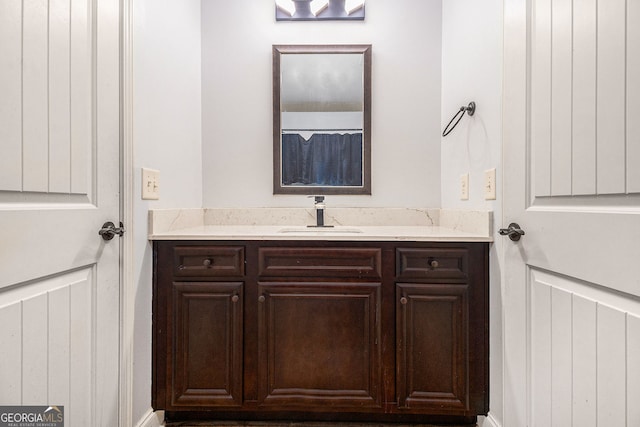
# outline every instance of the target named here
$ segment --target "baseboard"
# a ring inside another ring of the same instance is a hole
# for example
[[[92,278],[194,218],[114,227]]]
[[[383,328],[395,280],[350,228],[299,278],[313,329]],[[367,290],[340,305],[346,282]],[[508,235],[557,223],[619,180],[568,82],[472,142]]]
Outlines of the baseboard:
[[[143,416],[135,425],[135,427],[160,427],[164,426],[164,411],[154,411],[150,408]],[[478,417],[478,427],[502,427],[501,423],[496,420],[490,412],[486,417]]]
[[[135,427],[160,427],[164,426],[164,411],[154,411],[151,407],[147,411],[135,425]],[[479,417],[478,422],[478,427],[502,427],[502,424],[496,420],[494,416],[490,413],[485,417]]]
[[[151,407],[147,411],[135,425],[135,427],[159,427],[164,425],[164,411],[154,411]]]
[[[489,413],[486,417],[479,417],[478,424],[479,427],[502,427],[501,423],[497,421],[493,415],[493,414]]]

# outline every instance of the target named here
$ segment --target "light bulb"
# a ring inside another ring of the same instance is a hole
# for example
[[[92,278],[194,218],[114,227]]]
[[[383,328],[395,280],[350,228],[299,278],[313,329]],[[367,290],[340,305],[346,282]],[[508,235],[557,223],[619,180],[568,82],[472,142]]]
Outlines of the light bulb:
[[[345,10],[347,13],[349,15],[358,10],[364,6],[365,0],[345,0]]]
[[[275,0],[276,6],[282,11],[292,17],[296,10],[295,3],[291,0]]]
[[[329,4],[329,0],[312,0],[311,3],[311,12],[312,12],[314,16],[316,16],[327,8]]]

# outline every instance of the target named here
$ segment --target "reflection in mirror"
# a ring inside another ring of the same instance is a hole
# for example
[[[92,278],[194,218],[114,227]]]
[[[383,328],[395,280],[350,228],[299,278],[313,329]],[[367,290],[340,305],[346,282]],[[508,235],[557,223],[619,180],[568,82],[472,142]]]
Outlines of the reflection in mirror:
[[[281,46],[273,46],[274,154],[274,194],[371,194],[370,173],[370,129],[371,45],[311,46]]]

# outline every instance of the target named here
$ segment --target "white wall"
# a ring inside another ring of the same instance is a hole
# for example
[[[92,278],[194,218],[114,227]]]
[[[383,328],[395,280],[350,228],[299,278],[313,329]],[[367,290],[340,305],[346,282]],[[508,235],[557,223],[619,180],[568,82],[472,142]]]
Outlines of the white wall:
[[[494,233],[501,225],[502,202],[501,198],[502,102],[502,43],[503,13],[501,0],[448,0],[443,2],[442,71],[442,129],[461,106],[473,101],[478,105],[474,117],[465,116],[455,129],[446,137],[442,139],[441,187],[443,208],[492,210],[494,214]],[[502,316],[500,266],[501,240],[499,236],[491,247],[490,258],[490,421],[499,425],[502,419]],[[483,190],[484,170],[496,167],[497,173],[497,201],[485,201]],[[460,175],[470,173],[469,201],[460,200]]]
[[[368,1],[365,22],[276,22],[273,1],[237,0],[225,2],[202,0],[203,202],[205,207],[235,207],[310,206],[311,202],[303,196],[272,195],[272,76],[271,45],[276,44],[373,44],[372,93],[372,196],[329,196],[328,206],[416,206],[438,207],[440,203],[440,142],[438,138],[440,123],[441,23],[441,0],[420,0]]]
[[[147,209],[202,206],[201,130],[200,0],[135,0],[134,5],[134,83],[134,163],[135,201],[134,212],[136,296],[135,304],[133,419],[135,424],[147,415],[151,402],[151,340],[152,265],[151,246],[147,239]],[[144,201],[140,199],[141,171],[142,166],[160,170],[160,201]]]
[[[135,4],[135,174],[144,166],[161,170],[161,199],[156,202],[137,201],[135,222],[137,286],[135,344],[134,421],[144,416],[150,405],[151,315],[151,267],[150,246],[146,240],[146,211],[151,208],[178,207],[235,207],[306,206],[310,203],[302,196],[272,196],[272,111],[271,44],[373,44],[372,168],[373,172],[373,196],[330,196],[330,206],[420,206],[495,210],[495,223],[500,225],[500,187],[502,47],[502,1],[494,0],[479,3],[472,0],[397,0],[392,2],[368,1],[366,22],[275,23],[273,3],[242,0],[221,3],[211,0],[197,0],[139,0]],[[495,243],[492,249],[491,313],[491,410],[498,424],[502,416],[500,282]],[[459,106],[475,100],[479,108],[474,118],[466,118],[448,138],[440,140],[442,127]],[[498,167],[498,201],[486,203],[482,196],[482,173],[490,167]],[[458,201],[459,174],[470,172],[470,201]],[[141,189],[136,179],[136,198]]]

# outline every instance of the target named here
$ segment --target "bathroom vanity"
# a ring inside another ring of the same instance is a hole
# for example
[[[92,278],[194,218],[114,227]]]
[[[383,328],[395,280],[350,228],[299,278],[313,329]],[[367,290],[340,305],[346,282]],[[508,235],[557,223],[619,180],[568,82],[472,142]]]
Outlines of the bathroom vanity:
[[[448,422],[458,425],[475,424],[476,416],[488,412],[488,239],[452,231],[449,236],[441,227],[381,227],[338,227],[330,231],[309,230],[302,227],[247,227],[231,232],[228,226],[201,227],[201,232],[152,234],[154,252],[153,343],[153,408],[165,410],[167,420],[198,419],[269,419],[352,420],[418,422]]]

